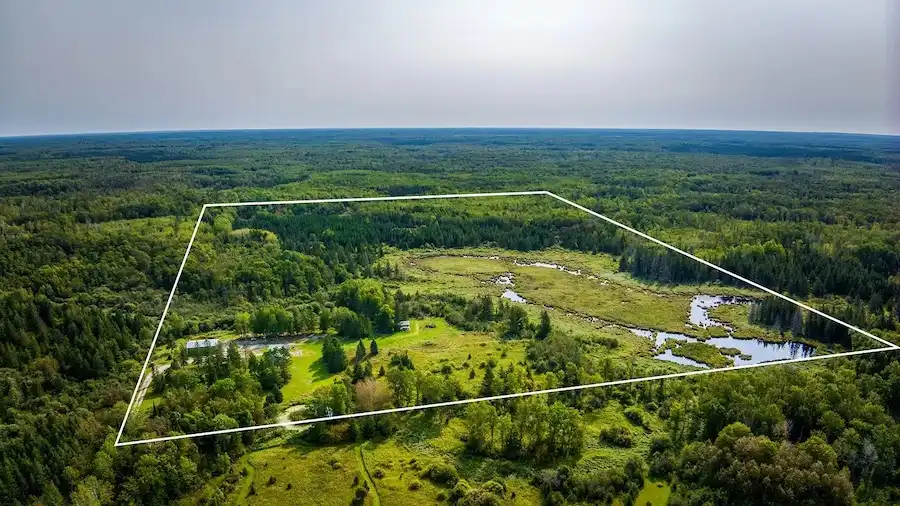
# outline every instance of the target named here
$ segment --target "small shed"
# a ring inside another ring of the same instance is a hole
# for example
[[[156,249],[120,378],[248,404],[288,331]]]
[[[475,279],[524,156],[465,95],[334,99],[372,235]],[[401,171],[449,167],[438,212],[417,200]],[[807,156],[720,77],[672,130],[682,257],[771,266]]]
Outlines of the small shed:
[[[188,340],[185,346],[188,355],[191,356],[204,355],[211,349],[217,347],[219,342],[218,339],[202,339],[198,340]]]
[[[410,329],[410,321],[406,320],[404,320],[399,322],[399,327],[401,331],[409,331]]]

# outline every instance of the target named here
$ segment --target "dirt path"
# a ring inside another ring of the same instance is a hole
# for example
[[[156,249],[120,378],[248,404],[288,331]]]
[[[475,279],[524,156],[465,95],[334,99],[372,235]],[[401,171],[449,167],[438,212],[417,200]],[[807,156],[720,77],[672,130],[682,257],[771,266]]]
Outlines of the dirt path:
[[[133,406],[137,409],[141,405],[149,388],[152,384],[152,380],[155,374],[161,374],[167,370],[170,366],[170,364],[161,364],[154,369],[148,367],[147,373],[144,377],[142,384],[136,395],[135,401]]]
[[[362,452],[362,445],[356,447],[357,459],[362,471],[363,476],[369,486],[369,492],[372,499],[372,506],[380,506],[380,499],[374,481],[370,475],[366,465],[364,456]]]
[[[291,422],[290,417],[291,413],[304,408],[304,405],[299,405],[295,406],[292,406],[288,408],[278,416],[277,423],[282,424],[286,424]],[[308,424],[294,424],[292,425],[287,425],[283,426],[284,429],[289,430],[298,431],[302,431],[308,428]]]

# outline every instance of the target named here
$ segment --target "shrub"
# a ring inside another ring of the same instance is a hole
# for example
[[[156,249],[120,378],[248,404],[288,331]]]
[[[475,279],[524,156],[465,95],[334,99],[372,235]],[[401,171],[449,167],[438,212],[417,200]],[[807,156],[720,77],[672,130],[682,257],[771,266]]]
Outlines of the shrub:
[[[600,433],[600,439],[602,441],[615,446],[625,448],[629,448],[633,446],[633,438],[631,432],[627,427],[621,426],[613,426],[603,428]]]
[[[449,497],[450,501],[456,502],[463,497],[468,494],[471,489],[470,485],[464,480],[459,480],[451,491]]]
[[[408,489],[412,491],[416,491],[420,489],[421,488],[421,484],[418,480],[414,480],[409,484]]]
[[[437,501],[441,502],[445,501],[447,497],[445,492],[443,491],[439,491],[437,495],[436,498]]]
[[[630,421],[636,425],[643,427],[645,424],[644,415],[638,408],[634,407],[630,407],[625,409],[623,413],[626,418]]]
[[[667,435],[658,435],[660,436],[655,436],[651,439],[650,448],[650,453],[653,454],[657,453],[662,452],[671,448],[672,444],[670,437]]]
[[[500,506],[502,503],[500,498],[487,490],[478,488],[471,490],[456,504],[459,506]]]
[[[453,486],[460,480],[456,469],[451,465],[444,463],[433,463],[424,471],[423,476],[436,483]]]
[[[504,485],[493,480],[491,480],[484,483],[481,488],[495,495],[502,497],[505,493],[505,489]]]
[[[374,477],[379,479],[383,478],[385,474],[383,470],[381,469],[376,469],[373,474]]]

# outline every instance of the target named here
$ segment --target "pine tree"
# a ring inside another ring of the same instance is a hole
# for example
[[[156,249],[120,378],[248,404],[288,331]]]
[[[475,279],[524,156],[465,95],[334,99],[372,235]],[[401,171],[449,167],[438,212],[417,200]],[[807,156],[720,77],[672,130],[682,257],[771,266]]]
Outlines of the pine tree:
[[[487,367],[482,382],[480,389],[481,396],[489,396],[494,395],[494,373],[492,367]]]
[[[542,340],[546,338],[550,335],[551,329],[551,323],[550,318],[548,313],[545,309],[541,314],[540,326],[536,335],[536,339]]]
[[[373,338],[370,343],[370,353],[372,356],[376,356],[379,352],[377,343]]]
[[[366,355],[366,348],[364,345],[362,340],[360,339],[357,346],[355,358],[355,362],[358,363],[364,359]]]

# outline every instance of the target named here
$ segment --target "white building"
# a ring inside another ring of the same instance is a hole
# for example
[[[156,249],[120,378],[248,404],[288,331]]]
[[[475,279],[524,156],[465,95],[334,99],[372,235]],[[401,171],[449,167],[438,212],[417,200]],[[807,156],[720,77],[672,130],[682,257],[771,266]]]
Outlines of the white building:
[[[218,346],[218,339],[202,339],[200,340],[191,340],[187,341],[185,347],[189,355],[196,354],[203,354],[208,350],[217,346]]]

